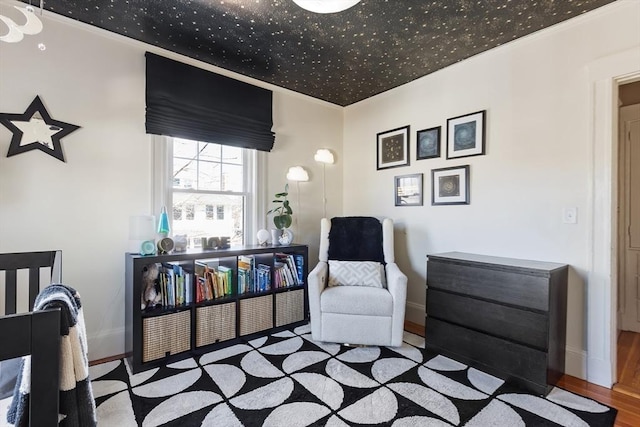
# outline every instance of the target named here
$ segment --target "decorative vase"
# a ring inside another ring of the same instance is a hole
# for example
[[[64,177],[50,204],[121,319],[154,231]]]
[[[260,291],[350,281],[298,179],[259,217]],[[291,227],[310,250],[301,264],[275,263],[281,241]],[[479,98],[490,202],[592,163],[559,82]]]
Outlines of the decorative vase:
[[[271,229],[271,242],[273,246],[278,246],[280,237],[282,234],[282,230],[278,229]]]
[[[294,236],[294,235],[291,229],[286,228],[282,230],[282,233],[278,240],[281,245],[289,245],[293,242]]]

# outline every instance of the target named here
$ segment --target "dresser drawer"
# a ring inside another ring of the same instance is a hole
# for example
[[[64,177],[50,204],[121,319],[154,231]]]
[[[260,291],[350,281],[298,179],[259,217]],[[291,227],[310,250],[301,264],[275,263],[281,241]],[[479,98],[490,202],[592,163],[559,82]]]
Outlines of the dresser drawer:
[[[429,317],[426,320],[426,346],[434,348],[442,353],[460,361],[487,371],[503,379],[520,383],[538,394],[545,394],[547,390],[547,360],[546,353],[521,345]]]
[[[520,272],[504,271],[496,269],[490,269],[485,266],[476,266],[445,262],[430,259],[427,268],[427,288],[446,290],[466,295],[480,297],[485,299],[529,308],[547,312],[549,299],[548,290],[549,277],[526,275]]]
[[[427,292],[427,316],[440,319],[476,330],[523,344],[535,347],[541,350],[546,350],[548,346],[548,316],[542,313],[529,311],[464,296],[441,291],[430,287]]]

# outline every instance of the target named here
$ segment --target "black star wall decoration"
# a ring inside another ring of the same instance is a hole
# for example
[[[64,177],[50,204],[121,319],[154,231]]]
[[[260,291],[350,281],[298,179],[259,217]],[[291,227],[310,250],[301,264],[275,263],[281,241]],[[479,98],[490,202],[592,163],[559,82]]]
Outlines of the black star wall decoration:
[[[14,133],[7,153],[7,157],[26,152],[31,150],[38,149],[64,162],[65,161],[60,139],[81,127],[75,125],[52,119],[43,104],[39,96],[36,96],[25,112],[22,114],[0,113],[0,123]]]

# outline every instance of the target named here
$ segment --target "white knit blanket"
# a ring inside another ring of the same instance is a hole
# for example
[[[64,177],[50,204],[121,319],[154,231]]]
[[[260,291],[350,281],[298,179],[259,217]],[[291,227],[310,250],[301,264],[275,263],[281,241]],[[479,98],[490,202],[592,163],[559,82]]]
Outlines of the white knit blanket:
[[[34,311],[55,308],[61,308],[60,347],[60,382],[59,425],[63,427],[90,427],[96,425],[95,403],[88,374],[88,362],[86,333],[82,308],[79,295],[73,288],[59,284],[54,284],[46,287],[37,297],[34,306]],[[29,426],[29,397],[31,380],[30,375],[30,356],[24,356],[12,403],[7,414],[7,421],[17,426]]]

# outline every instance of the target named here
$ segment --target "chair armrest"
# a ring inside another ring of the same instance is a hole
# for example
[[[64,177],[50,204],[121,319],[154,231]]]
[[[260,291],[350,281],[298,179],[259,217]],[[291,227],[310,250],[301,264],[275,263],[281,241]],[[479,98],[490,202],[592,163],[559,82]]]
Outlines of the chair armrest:
[[[320,297],[327,284],[328,274],[328,263],[326,262],[320,261],[312,271],[308,275],[308,288],[309,308],[311,320],[311,324],[312,338],[317,341],[321,341],[321,322]]]
[[[403,274],[395,263],[387,263],[386,268],[387,289],[391,293],[393,300],[392,331],[392,346],[398,346],[402,345],[402,341],[404,328],[405,312],[407,289],[407,276]]]

